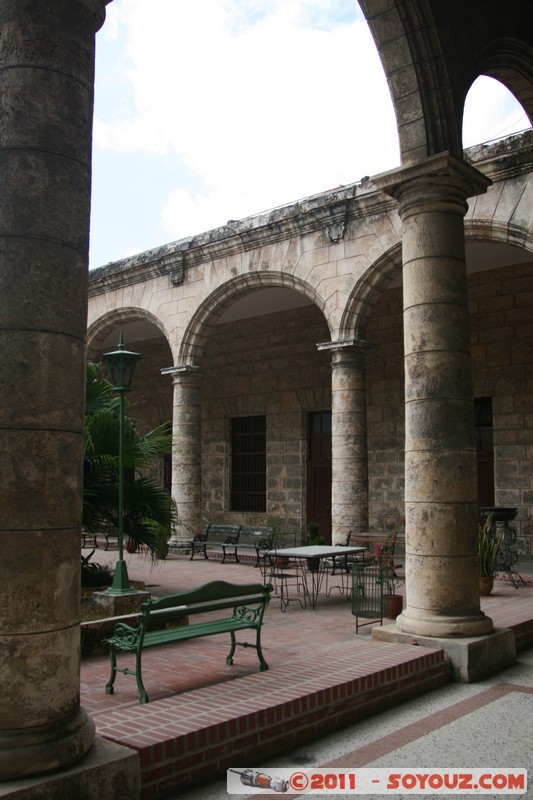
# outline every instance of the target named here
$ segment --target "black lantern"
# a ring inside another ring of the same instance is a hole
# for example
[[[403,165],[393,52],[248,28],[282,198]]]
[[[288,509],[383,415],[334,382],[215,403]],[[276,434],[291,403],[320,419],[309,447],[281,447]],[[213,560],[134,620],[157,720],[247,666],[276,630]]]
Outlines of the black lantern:
[[[117,350],[104,354],[103,357],[108,368],[112,385],[114,391],[119,392],[124,392],[131,391],[134,370],[137,362],[141,357],[139,353],[126,350],[123,341],[122,332],[120,336]]]

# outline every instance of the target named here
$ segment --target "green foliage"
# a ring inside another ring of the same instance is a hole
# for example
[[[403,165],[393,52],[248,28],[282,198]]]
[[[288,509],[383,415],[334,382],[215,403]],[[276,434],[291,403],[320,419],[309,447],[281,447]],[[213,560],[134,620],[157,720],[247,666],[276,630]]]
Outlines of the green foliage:
[[[314,545],[321,545],[325,544],[325,540],[319,532],[319,527],[318,523],[312,522],[308,523],[307,530],[307,544],[311,546]]]
[[[484,524],[479,523],[478,529],[479,567],[479,575],[485,577],[494,577],[497,571],[497,560],[499,551],[504,537],[503,533],[497,534],[491,532],[492,522],[492,513],[485,518]]]
[[[111,585],[113,580],[113,574],[109,565],[103,565],[90,561],[95,551],[94,548],[88,556],[81,556],[81,586],[85,588],[96,588]]]
[[[101,365],[89,364],[87,368],[86,393],[85,437],[83,474],[84,483],[82,520],[84,529],[91,532],[107,532],[118,527],[119,414],[119,399],[106,379]],[[124,535],[148,546],[152,553],[161,552],[161,543],[167,541],[177,520],[175,505],[168,491],[152,476],[154,461],[171,450],[171,432],[169,424],[164,424],[144,435],[138,433],[133,419],[128,415],[126,406],[123,429],[124,486],[124,504],[123,527]]]
[[[272,540],[273,546],[279,547],[282,543],[283,533],[283,524],[281,519],[272,515],[267,515],[266,520],[266,526],[273,530],[273,536]]]

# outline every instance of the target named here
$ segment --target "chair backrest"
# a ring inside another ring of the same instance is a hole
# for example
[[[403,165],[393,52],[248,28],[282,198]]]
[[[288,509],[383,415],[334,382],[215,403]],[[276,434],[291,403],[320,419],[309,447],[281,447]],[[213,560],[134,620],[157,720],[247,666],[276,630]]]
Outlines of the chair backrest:
[[[352,531],[351,529],[347,534],[346,539],[345,541],[337,544],[337,546],[350,546],[351,543]]]

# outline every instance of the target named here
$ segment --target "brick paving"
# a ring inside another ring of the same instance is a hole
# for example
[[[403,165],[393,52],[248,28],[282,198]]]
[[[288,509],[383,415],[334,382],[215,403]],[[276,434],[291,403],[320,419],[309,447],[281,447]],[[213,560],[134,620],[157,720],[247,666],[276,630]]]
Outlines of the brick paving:
[[[143,777],[142,797],[149,800],[221,771],[239,755],[238,763],[296,744],[445,684],[450,678],[449,665],[441,651],[409,645],[372,642],[369,627],[357,636],[350,603],[336,591],[328,597],[320,595],[316,610],[293,604],[282,614],[278,598],[274,597],[266,613],[263,634],[263,651],[270,668],[261,674],[254,649],[237,648],[232,667],[224,663],[229,647],[228,635],[214,636],[147,650],[143,655],[143,680],[150,697],[149,705],[139,706],[135,678],[118,674],[113,696],[103,692],[109,673],[108,656],[94,656],[81,661],[81,702],[95,721],[98,734],[139,750]],[[185,590],[218,579],[239,583],[261,582],[261,573],[249,563],[238,564],[176,556],[152,566],[148,556],[128,555],[128,569],[131,580],[143,580],[154,597]],[[509,581],[497,580],[491,597],[482,598],[482,607],[498,627],[516,627],[519,648],[533,644],[533,585],[514,587]],[[114,562],[114,552],[99,552],[93,560]],[[122,664],[132,657],[123,656]]]

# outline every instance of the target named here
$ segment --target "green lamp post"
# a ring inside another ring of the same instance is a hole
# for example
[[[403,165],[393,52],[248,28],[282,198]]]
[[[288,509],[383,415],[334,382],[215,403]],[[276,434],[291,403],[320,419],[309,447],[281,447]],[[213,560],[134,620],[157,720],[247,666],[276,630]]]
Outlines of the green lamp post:
[[[126,563],[123,557],[123,518],[124,496],[124,458],[123,454],[124,446],[124,393],[131,391],[133,375],[137,361],[141,358],[140,354],[126,350],[121,332],[117,350],[104,354],[103,358],[109,371],[112,387],[119,395],[120,402],[119,411],[119,464],[118,487],[118,542],[119,558],[117,562],[111,587],[106,591],[110,594],[117,595],[134,592],[135,590],[130,583]]]

